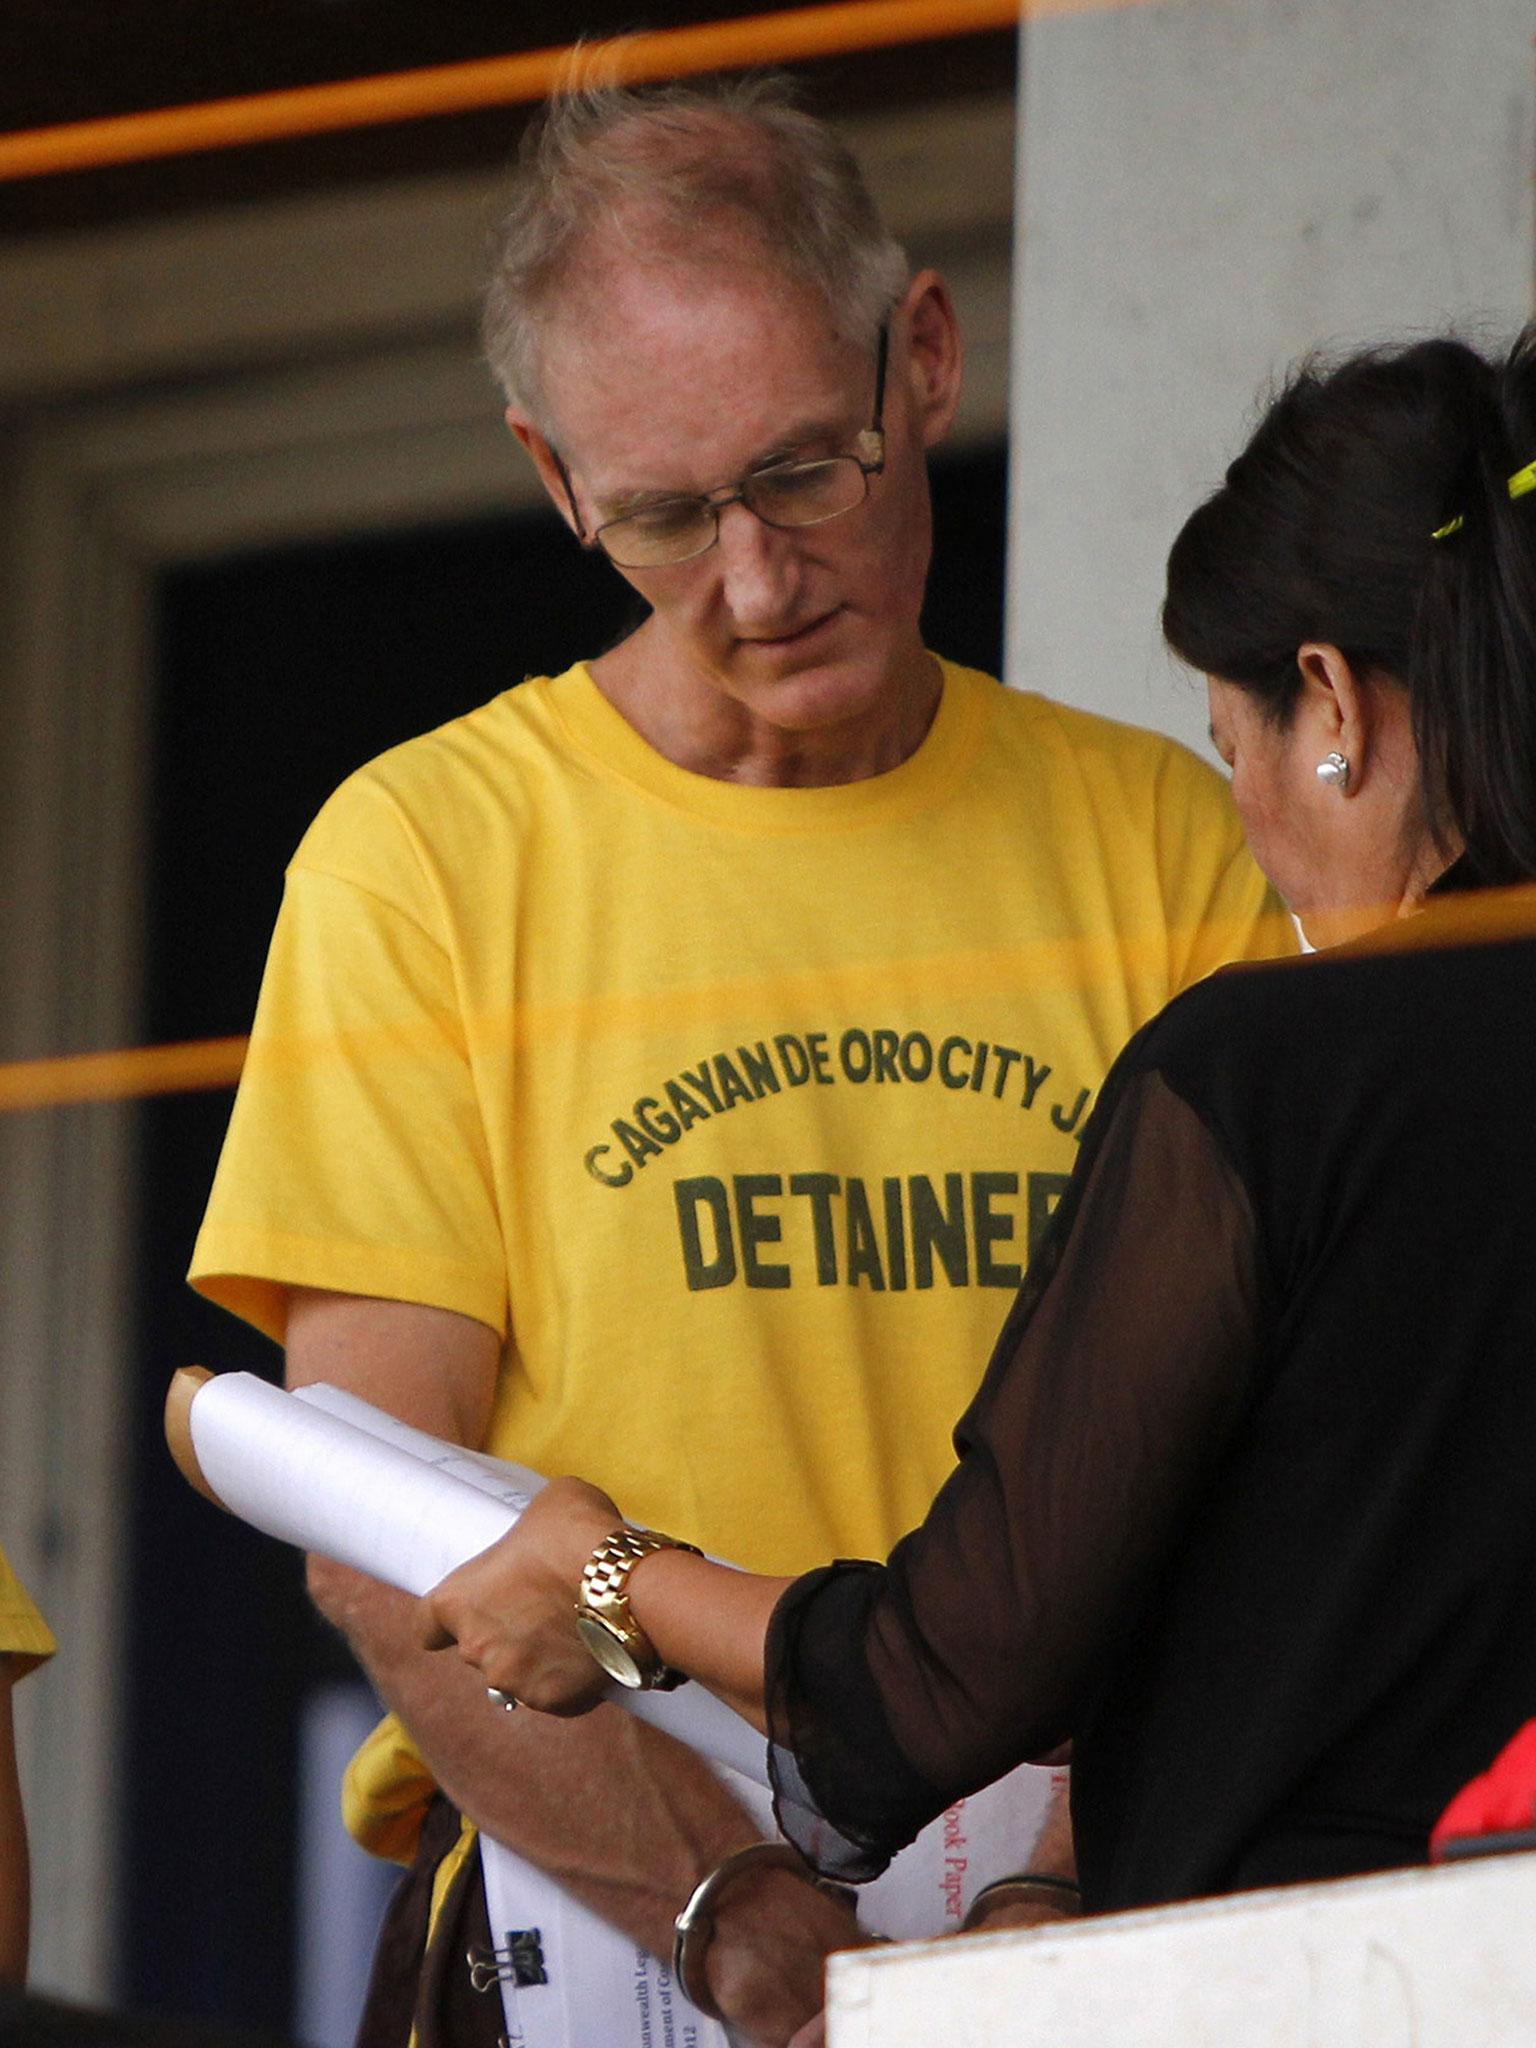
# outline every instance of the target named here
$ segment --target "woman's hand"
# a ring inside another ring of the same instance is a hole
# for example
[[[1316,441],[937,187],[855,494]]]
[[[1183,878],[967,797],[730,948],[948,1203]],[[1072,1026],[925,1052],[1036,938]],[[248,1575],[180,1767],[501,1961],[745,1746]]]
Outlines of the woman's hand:
[[[564,1715],[584,1714],[605,1696],[610,1683],[576,1632],[575,1615],[581,1575],[594,1550],[624,1522],[619,1509],[605,1493],[577,1479],[553,1480],[536,1496],[512,1532],[450,1575],[420,1602],[420,1640],[429,1650],[454,1646],[491,1686],[540,1711]],[[664,1664],[700,1682],[761,1732],[765,1731],[764,1646],[773,1608],[790,1581],[742,1572],[682,1549],[664,1548],[640,1559],[631,1572],[625,1590],[631,1615]]]
[[[582,1642],[575,1626],[575,1608],[582,1572],[592,1552],[624,1519],[608,1495],[575,1478],[550,1481],[535,1497],[509,1534],[444,1579],[420,1604],[422,1642],[429,1650],[453,1647],[495,1687],[528,1706],[558,1715],[580,1715],[596,1705],[612,1683]]]

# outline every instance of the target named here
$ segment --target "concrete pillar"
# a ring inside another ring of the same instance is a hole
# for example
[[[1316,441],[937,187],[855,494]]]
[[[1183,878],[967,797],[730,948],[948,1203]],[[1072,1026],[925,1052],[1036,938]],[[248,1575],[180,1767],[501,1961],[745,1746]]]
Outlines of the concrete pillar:
[[[1142,0],[1142,4],[1024,21],[1013,354],[1009,679],[1204,746],[1204,690],[1166,658],[1155,626],[1166,550],[1178,526],[1243,441],[1258,386],[1305,350],[1456,327],[1506,337],[1531,314],[1533,282],[1536,67],[1533,0]]]

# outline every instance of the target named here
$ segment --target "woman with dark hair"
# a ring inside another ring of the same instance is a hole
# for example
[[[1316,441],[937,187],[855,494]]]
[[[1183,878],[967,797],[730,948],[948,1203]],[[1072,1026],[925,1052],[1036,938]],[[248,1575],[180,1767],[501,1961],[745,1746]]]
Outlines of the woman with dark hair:
[[[823,1817],[806,1851],[834,1876],[867,1877],[954,1799],[1071,1740],[1075,1829],[1084,1905],[1102,1910],[1419,1861],[1439,1809],[1536,1707],[1536,895],[1536,337],[1498,361],[1448,339],[1301,369],[1171,551],[1164,627],[1175,652],[1210,676],[1212,727],[1254,850],[1322,952],[1295,963],[1227,970],[1184,994],[1130,1044],[1105,1085],[1072,1180],[955,1439],[960,1461],[926,1519],[883,1563],[839,1563],[790,1583],[732,1573],[655,1538],[614,1543],[615,1504],[574,1480],[551,1485],[511,1537],[444,1583],[423,1621],[511,1694],[554,1711],[582,1711],[606,1683],[572,1622],[585,1567],[581,1628],[633,1682],[687,1671],[768,1730],[779,1789]]]

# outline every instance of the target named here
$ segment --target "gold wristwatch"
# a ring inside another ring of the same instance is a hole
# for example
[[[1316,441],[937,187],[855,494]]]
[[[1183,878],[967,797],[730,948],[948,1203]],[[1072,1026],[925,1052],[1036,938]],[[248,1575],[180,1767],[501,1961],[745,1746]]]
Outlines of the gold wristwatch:
[[[676,1549],[702,1556],[697,1547],[658,1532],[624,1525],[605,1538],[595,1549],[583,1570],[576,1607],[576,1624],[586,1646],[600,1666],[618,1683],[636,1690],[671,1690],[685,1681],[685,1674],[664,1666],[646,1634],[632,1618],[625,1589],[630,1573],[641,1559],[661,1549]]]

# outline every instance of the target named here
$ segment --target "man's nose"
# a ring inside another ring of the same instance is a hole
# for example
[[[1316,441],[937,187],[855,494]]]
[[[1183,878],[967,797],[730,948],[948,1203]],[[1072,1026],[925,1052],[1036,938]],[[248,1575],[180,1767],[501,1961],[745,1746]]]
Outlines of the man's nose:
[[[741,501],[724,506],[719,512],[718,566],[728,606],[737,625],[780,629],[792,622],[800,575],[800,555],[793,532],[769,527]]]

